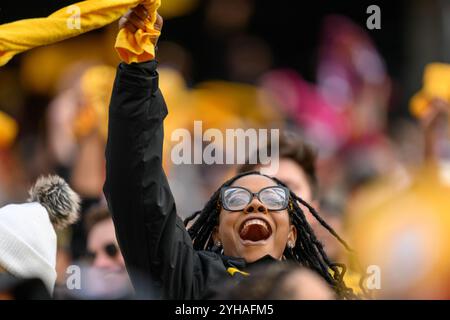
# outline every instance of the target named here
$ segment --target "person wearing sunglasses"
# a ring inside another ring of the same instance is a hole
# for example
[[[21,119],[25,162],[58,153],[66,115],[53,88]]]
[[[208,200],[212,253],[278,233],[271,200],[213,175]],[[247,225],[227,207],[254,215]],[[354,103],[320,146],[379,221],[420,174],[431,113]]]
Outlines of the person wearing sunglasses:
[[[131,296],[132,290],[130,280],[125,266],[125,262],[116,239],[114,225],[108,209],[103,206],[94,207],[86,214],[85,227],[87,234],[87,247],[85,257],[89,267],[93,270],[92,274],[95,274],[99,279],[95,279],[95,285],[91,282],[92,287],[88,288],[93,295],[100,296],[112,295],[112,292],[106,292],[105,290],[118,292],[125,296],[126,293]]]
[[[85,227],[87,234],[87,251],[85,256],[87,259],[94,267],[113,270],[116,269],[125,269],[125,263],[122,255],[120,252],[115,235],[114,225],[108,209],[102,206],[98,206],[91,209],[86,216]]]
[[[161,287],[161,298],[172,299],[200,299],[210,297],[221,288],[219,284],[224,279],[235,281],[251,275],[250,267],[269,261],[277,263],[287,260],[311,269],[318,273],[334,291],[338,298],[349,299],[356,298],[352,290],[346,286],[342,279],[346,266],[331,262],[307,221],[299,203],[305,206],[317,220],[345,245],[333,229],[324,222],[312,206],[294,193],[278,179],[255,172],[242,173],[223,183],[212,195],[204,207],[183,221],[178,216],[175,202],[162,165],[163,121],[168,113],[167,107],[158,85],[157,61],[150,61],[119,65],[110,102],[108,140],[106,150],[106,177],[104,191],[114,222],[119,244],[128,270],[137,270],[149,276],[153,282]],[[143,8],[137,7],[124,16],[118,26],[132,30],[140,28],[147,15]],[[129,272],[136,291],[141,279],[133,272]],[[158,17],[156,25],[162,26],[162,21]]]

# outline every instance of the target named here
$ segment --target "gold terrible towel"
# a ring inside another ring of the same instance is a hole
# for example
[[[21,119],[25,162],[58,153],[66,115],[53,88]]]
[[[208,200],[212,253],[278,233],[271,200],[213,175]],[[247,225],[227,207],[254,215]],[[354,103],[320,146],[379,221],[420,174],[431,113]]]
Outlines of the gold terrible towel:
[[[433,99],[439,99],[450,105],[450,64],[440,63],[431,63],[426,65],[423,77],[423,88],[410,99],[410,110],[415,117],[422,118],[428,111]]]
[[[53,44],[105,26],[120,18],[128,10],[140,4],[144,6],[150,15],[145,24],[145,30],[138,29],[134,34],[126,29],[121,29],[118,34],[115,45],[116,50],[123,61],[127,63],[147,61],[153,59],[155,54],[155,40],[161,33],[153,28],[157,17],[156,12],[162,0],[86,0],[61,9],[45,18],[38,18],[26,19],[0,25],[0,66],[5,65],[11,58],[17,54],[36,47]]]

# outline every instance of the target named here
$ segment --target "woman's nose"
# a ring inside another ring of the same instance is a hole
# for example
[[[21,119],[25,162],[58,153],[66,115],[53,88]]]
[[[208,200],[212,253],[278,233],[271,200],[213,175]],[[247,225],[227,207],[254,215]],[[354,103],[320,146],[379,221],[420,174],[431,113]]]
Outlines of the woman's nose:
[[[244,213],[258,213],[256,212],[263,213],[267,213],[268,211],[266,207],[260,202],[256,199],[255,199],[244,209]]]

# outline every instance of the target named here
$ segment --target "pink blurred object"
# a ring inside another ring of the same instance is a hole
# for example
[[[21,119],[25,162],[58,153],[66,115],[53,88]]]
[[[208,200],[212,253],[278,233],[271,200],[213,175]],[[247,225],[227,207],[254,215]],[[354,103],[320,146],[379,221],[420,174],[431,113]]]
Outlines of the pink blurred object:
[[[326,99],[333,102],[333,106],[343,109],[354,105],[355,101],[365,85],[383,85],[388,78],[384,62],[366,31],[346,17],[337,15],[330,15],[324,19],[320,44],[317,74],[317,81],[321,91]]]
[[[293,70],[287,69],[281,69],[270,72],[263,77],[262,84],[282,110],[298,124],[304,132],[307,138],[317,144],[322,151],[334,151],[347,140],[349,132],[349,125],[343,113],[339,112],[336,108],[330,105],[322,96],[315,86],[302,79],[298,73]]]
[[[318,146],[323,155],[332,153],[350,144],[360,146],[371,145],[383,131],[385,126],[386,112],[390,94],[390,80],[386,71],[384,62],[368,34],[360,27],[347,18],[336,15],[325,17],[320,43],[317,76],[317,85],[309,83],[293,70],[283,69],[270,72],[263,77],[262,84],[282,110],[298,124],[305,134],[306,138]]]

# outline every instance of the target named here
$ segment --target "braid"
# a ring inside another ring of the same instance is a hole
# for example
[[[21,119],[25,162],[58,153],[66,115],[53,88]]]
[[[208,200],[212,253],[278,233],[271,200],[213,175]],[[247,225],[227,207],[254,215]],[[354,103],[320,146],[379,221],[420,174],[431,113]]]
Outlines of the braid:
[[[298,201],[306,207],[307,207],[310,212],[319,223],[328,231],[350,252],[354,252],[346,242],[336,233],[334,229],[330,226],[322,219],[318,213],[312,206],[292,192],[291,193],[291,197]]]
[[[346,271],[345,265],[331,262],[326,254],[322,244],[317,238],[308,222],[302,209],[300,208],[299,203],[305,206],[323,227],[327,229],[347,250],[352,251],[348,245],[319,215],[315,209],[306,202],[289,190],[290,202],[288,209],[290,216],[291,222],[297,230],[297,239],[295,245],[292,249],[286,249],[284,253],[284,257],[317,272],[335,291],[338,297],[344,299],[352,299],[359,298],[354,294],[352,289],[347,287],[343,279]],[[244,176],[254,174],[265,176],[271,179],[281,186],[287,186],[279,180],[273,177],[267,176],[256,171],[242,173],[226,181],[212,196],[202,210],[196,212],[184,220],[185,227],[191,221],[196,220],[188,230],[188,232],[192,239],[193,247],[196,250],[217,251],[212,239],[212,235],[219,222],[219,217],[221,209],[220,196],[220,192],[223,187],[229,186],[235,181]]]
[[[184,219],[186,220],[182,221],[184,222],[184,226],[187,227],[189,223],[190,222],[196,218],[201,212],[202,211],[197,211],[195,212],[191,215]]]

